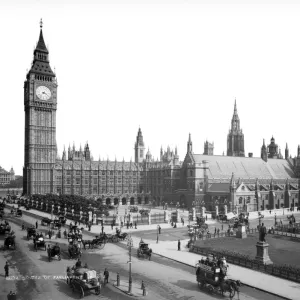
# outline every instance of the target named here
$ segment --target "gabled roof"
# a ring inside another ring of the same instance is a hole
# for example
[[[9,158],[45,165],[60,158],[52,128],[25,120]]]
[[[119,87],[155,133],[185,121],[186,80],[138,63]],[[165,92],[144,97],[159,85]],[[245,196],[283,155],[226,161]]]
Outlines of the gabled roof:
[[[209,184],[208,188],[208,192],[223,192],[228,193],[230,192],[229,187],[229,183],[212,183],[210,184]]]
[[[209,179],[226,179],[230,180],[233,172],[236,178],[240,177],[244,179],[256,178],[261,179],[279,179],[294,178],[296,177],[288,161],[281,159],[270,159],[266,162],[260,158],[238,157],[215,155],[191,154],[191,159],[196,163],[201,163],[205,160],[208,161],[208,167],[207,174]]]

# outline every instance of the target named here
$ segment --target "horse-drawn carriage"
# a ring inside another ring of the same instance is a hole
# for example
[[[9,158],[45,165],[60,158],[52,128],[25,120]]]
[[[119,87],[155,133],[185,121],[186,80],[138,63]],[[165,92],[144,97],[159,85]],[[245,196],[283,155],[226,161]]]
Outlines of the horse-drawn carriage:
[[[21,209],[17,209],[16,214],[15,213],[16,217],[22,217],[22,210]]]
[[[11,228],[9,224],[8,223],[8,222],[4,223],[1,223],[0,226],[0,234],[8,234],[11,230]]]
[[[52,222],[52,220],[48,218],[42,218],[41,223],[42,226],[49,226]]]
[[[152,250],[153,249],[149,248],[149,244],[145,243],[141,241],[139,245],[139,247],[137,251],[137,256],[140,257],[140,256],[145,257],[145,256],[148,257],[149,261],[151,258]]]
[[[68,247],[69,258],[72,259],[81,257],[82,252],[81,251],[80,244],[76,243],[70,243]]]
[[[7,236],[4,241],[4,250],[9,249],[10,249],[10,248],[15,250],[16,249],[15,236],[10,234],[10,235]]]
[[[210,254],[205,262],[203,259],[196,265],[196,276],[199,288],[202,289],[207,289],[211,293],[215,292],[227,295],[232,299],[234,296],[236,291],[239,292],[240,281],[237,281],[226,279],[227,273],[227,266],[226,261],[224,258],[218,261],[213,261],[212,257]]]
[[[67,221],[65,216],[61,215],[60,214],[58,218],[60,223],[60,224],[64,226],[66,224],[66,220]]]
[[[96,236],[95,239],[91,240],[82,240],[83,245],[84,249],[86,249],[86,245],[88,245],[90,250],[90,248],[92,248],[103,249],[105,245],[107,240],[107,236],[101,235],[100,237]]]
[[[52,224],[54,225],[52,225],[54,229],[60,229],[62,225],[63,224],[59,221],[61,220],[55,219]]]
[[[32,224],[32,226],[27,228],[27,240],[32,239],[30,238],[35,238],[36,234],[36,229]]]
[[[203,217],[197,217],[196,220],[196,224],[198,225],[199,229],[202,229],[207,230],[208,228],[208,226],[205,222],[205,218]]]
[[[100,295],[100,288],[101,290],[99,279],[98,281],[97,273],[95,270],[91,270],[87,268],[82,268],[72,269],[68,268],[67,273],[67,281],[71,287],[73,291],[73,292],[78,291],[80,292],[80,296],[83,298],[85,294],[89,292],[94,291],[96,295]]]
[[[43,248],[46,252],[46,245],[43,235],[36,235],[34,239],[33,238],[35,252],[36,250],[37,252],[38,248]]]
[[[61,258],[61,251],[59,246],[58,245],[54,245],[50,246],[48,243],[48,250],[47,248],[48,254],[48,259],[50,263],[53,258],[57,258],[60,262]]]

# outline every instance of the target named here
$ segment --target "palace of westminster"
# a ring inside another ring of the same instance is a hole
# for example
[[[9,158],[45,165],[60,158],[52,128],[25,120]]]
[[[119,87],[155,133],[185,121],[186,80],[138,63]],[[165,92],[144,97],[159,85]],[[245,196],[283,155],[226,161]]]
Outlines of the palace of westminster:
[[[41,22],[40,36],[34,52],[34,56],[31,68],[27,74],[24,86],[25,134],[25,146],[23,176],[23,191],[25,195],[54,193],[65,194],[75,194],[100,198],[107,204],[145,204],[153,202],[160,205],[166,203],[188,208],[194,206],[199,209],[204,206],[208,211],[215,211],[217,205],[220,211],[226,210],[231,211],[235,210],[252,211],[285,207],[298,206],[300,178],[300,146],[296,158],[290,158],[288,146],[286,144],[284,159],[273,137],[267,147],[264,140],[261,149],[261,157],[253,157],[252,152],[245,158],[244,145],[244,135],[240,127],[240,123],[235,102],[231,126],[227,139],[227,155],[214,155],[214,144],[205,141],[203,154],[194,154],[192,144],[191,134],[188,138],[186,154],[184,160],[180,162],[176,147],[173,151],[168,147],[165,152],[161,147],[159,160],[154,160],[149,150],[145,153],[145,146],[141,129],[139,128],[136,139],[134,161],[94,161],[88,144],[78,150],[74,146],[64,150],[61,158],[57,155],[56,136],[57,84],[56,77],[49,64],[49,54],[44,41]]]

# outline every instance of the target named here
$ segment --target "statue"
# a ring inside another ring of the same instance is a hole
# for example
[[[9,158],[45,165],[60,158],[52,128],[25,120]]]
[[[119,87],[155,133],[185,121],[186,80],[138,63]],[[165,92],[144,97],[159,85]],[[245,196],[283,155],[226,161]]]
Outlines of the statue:
[[[264,223],[262,223],[262,224],[259,231],[259,241],[262,242],[266,242],[265,237],[267,233],[266,226],[265,228]]]

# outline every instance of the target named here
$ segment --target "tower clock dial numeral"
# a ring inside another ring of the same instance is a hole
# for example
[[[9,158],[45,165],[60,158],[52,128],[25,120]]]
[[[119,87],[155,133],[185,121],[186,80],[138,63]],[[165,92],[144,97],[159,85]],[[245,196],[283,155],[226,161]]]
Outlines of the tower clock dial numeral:
[[[51,96],[51,92],[50,89],[44,86],[39,86],[36,90],[36,94],[39,99],[44,100],[49,100]]]

